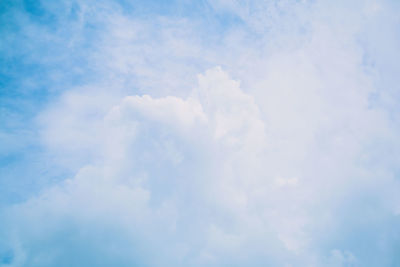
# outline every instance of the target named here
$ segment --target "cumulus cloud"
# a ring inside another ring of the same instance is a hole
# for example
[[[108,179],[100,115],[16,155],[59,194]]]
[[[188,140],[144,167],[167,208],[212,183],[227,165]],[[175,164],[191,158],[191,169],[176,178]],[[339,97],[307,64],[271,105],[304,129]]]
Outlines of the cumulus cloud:
[[[393,28],[399,20],[393,19],[392,3],[372,1],[333,5],[316,1],[212,1],[201,11],[215,19],[206,21],[198,17],[155,15],[153,21],[128,15],[129,7],[109,1],[102,5],[79,4],[80,17],[99,27],[95,48],[87,52],[91,72],[100,76],[63,91],[37,115],[35,121],[40,143],[49,162],[71,174],[61,181],[45,186],[26,200],[1,209],[0,264],[7,266],[367,266],[395,266],[399,261],[396,251],[399,245],[400,187],[397,170],[399,154],[397,105],[389,100],[397,95],[391,59],[381,50],[387,40],[395,40]],[[374,22],[388,26],[380,41],[372,38],[377,33],[367,28]],[[206,23],[220,27],[215,29]]]
[[[120,245],[126,244],[134,253],[138,235],[156,235],[148,240],[144,237],[138,238],[146,245],[157,247],[161,254],[169,255],[171,264],[205,264],[216,261],[219,253],[240,249],[243,237],[225,231],[225,225],[219,225],[217,217],[233,216],[240,218],[245,207],[248,195],[237,187],[246,181],[246,177],[233,177],[232,168],[240,168],[238,160],[245,160],[250,165],[249,159],[244,159],[245,153],[262,151],[254,144],[260,144],[264,135],[263,123],[257,118],[258,110],[252,98],[241,91],[237,82],[232,80],[219,68],[214,68],[199,76],[199,86],[196,93],[205,97],[183,99],[175,97],[167,97],[154,99],[149,96],[126,96],[102,118],[93,117],[90,126],[104,134],[96,139],[97,153],[103,155],[97,164],[82,167],[74,178],[67,180],[58,186],[47,190],[37,198],[15,207],[11,212],[26,218],[30,225],[26,234],[22,220],[10,234],[12,239],[22,238],[24,243],[44,243],[46,255],[38,255],[28,247],[23,247],[21,254],[15,255],[17,265],[29,262],[40,264],[71,264],[62,255],[53,255],[47,250],[46,243],[55,241],[56,232],[71,227],[68,222],[59,226],[56,222],[67,218],[85,229],[89,235],[96,235],[80,223],[94,224],[99,219],[105,231],[121,228],[129,236]],[[62,133],[80,143],[81,135],[76,133],[75,126],[68,123],[68,128]],[[139,254],[137,258],[133,257],[127,264],[140,263],[152,264],[153,259]],[[89,121],[78,113],[76,120],[76,126],[82,125],[80,120]],[[70,139],[61,139],[65,150],[69,149]],[[47,214],[52,214],[48,222],[42,223]],[[218,165],[222,168],[221,173],[212,167]],[[222,154],[227,152],[233,155],[227,158]],[[59,236],[63,244],[67,236]],[[52,127],[59,128],[56,120]],[[109,226],[104,222],[111,219]],[[202,143],[209,147],[204,147],[196,142]],[[76,242],[84,241],[79,238]]]

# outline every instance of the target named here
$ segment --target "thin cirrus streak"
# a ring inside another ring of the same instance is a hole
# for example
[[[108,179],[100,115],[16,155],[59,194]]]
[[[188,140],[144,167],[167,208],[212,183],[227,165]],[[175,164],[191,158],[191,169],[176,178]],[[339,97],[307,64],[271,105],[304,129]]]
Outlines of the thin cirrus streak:
[[[1,2],[0,86],[0,144],[0,266],[399,266],[400,215],[398,92],[399,5],[393,1],[338,1],[334,3],[319,1],[159,1],[21,1]]]

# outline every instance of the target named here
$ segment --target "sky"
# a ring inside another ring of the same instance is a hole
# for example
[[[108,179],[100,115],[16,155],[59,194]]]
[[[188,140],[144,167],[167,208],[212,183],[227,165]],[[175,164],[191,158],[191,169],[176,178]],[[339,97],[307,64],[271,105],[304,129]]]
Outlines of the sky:
[[[400,24],[400,2],[393,0],[321,1],[317,0],[60,0],[0,0],[0,267],[30,266],[147,266],[152,267],[221,266],[346,267],[400,266]]]

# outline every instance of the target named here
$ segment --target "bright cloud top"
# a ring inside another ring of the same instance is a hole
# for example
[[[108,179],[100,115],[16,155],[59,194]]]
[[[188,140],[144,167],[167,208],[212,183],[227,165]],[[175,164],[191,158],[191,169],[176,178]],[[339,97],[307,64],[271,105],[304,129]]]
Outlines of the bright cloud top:
[[[15,168],[13,173],[5,171],[1,183],[13,189],[12,177],[20,176],[22,181],[38,181],[35,190],[21,191],[19,200],[5,200],[0,209],[0,266],[395,266],[399,265],[400,227],[399,143],[397,63],[398,34],[397,4],[389,2],[357,1],[332,5],[316,1],[211,1],[197,5],[179,1],[169,3],[180,11],[174,11],[160,3],[131,3],[107,1],[102,4],[87,1],[41,2],[39,18],[20,10],[27,3],[5,8],[17,25],[33,20],[32,28],[23,27],[18,34],[36,40],[32,33],[60,45],[59,50],[74,52],[68,60],[54,51],[45,59],[14,56],[22,63],[33,62],[44,70],[43,83],[53,88],[49,91],[34,74],[27,75],[32,83],[19,84],[14,95],[3,94],[3,109],[8,112],[0,136],[6,142],[27,140],[19,146],[10,146],[0,155],[17,154],[21,160],[2,160],[2,170]],[[30,104],[39,106],[34,115],[25,117],[14,106],[7,104],[11,96],[22,103],[26,94]],[[48,13],[58,18],[55,32],[35,22],[45,18]],[[29,90],[37,90],[50,97],[43,105]],[[46,46],[40,40],[32,46],[37,50]],[[28,122],[25,126],[11,122],[13,118]],[[29,155],[40,156],[33,164],[29,159]],[[10,51],[0,50],[3,54],[17,53],[10,47]],[[64,61],[69,70],[57,66]],[[16,85],[9,81],[4,88]],[[55,173],[62,177],[52,181]],[[39,147],[32,151],[31,143]],[[32,48],[19,44],[27,51]]]

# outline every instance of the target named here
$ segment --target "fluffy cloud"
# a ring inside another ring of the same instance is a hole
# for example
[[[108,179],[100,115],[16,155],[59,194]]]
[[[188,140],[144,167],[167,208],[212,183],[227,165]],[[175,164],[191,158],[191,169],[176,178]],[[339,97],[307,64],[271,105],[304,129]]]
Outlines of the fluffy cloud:
[[[357,256],[349,252],[342,252],[334,246],[325,258],[317,254],[318,246],[333,239],[341,220],[334,218],[343,212],[341,205],[366,193],[375,201],[382,201],[383,196],[369,189],[369,185],[399,186],[384,176],[377,181],[373,174],[366,173],[367,167],[350,166],[360,160],[362,138],[351,128],[343,132],[343,119],[329,120],[332,131],[341,130],[330,141],[308,136],[324,134],[327,126],[317,120],[311,121],[309,127],[297,129],[294,135],[283,125],[274,123],[282,114],[265,110],[264,117],[254,98],[240,90],[240,83],[232,79],[218,66],[198,76],[198,86],[187,99],[170,96],[155,99],[147,95],[125,97],[101,116],[83,116],[75,106],[80,104],[75,97],[74,106],[64,105],[58,106],[59,112],[70,114],[71,119],[64,121],[62,133],[53,134],[59,129],[59,121],[53,119],[46,133],[65,138],[57,139],[57,150],[70,150],[70,142],[81,144],[79,154],[92,149],[98,157],[96,161],[80,169],[76,176],[51,189],[47,189],[39,196],[11,209],[7,217],[10,221],[7,236],[15,265],[68,265],[76,263],[129,265],[134,264],[162,266],[167,262],[172,266],[199,265],[244,264],[248,262],[278,264],[319,264],[356,262]],[[355,147],[345,155],[331,148],[338,137]],[[361,120],[355,125],[363,134],[371,128]],[[347,123],[354,123],[352,116],[360,112],[370,112],[366,109],[347,114]],[[81,133],[76,130],[86,124],[90,129]],[[83,103],[91,103],[93,99],[83,98]],[[303,114],[290,114],[300,120]],[[320,145],[327,146],[322,155]],[[156,251],[159,256],[154,258],[150,255]],[[87,109],[99,109],[82,104]],[[323,238],[323,229],[329,232]],[[93,253],[102,253],[99,259]],[[358,226],[356,221],[349,228]],[[64,99],[71,99],[69,93]],[[390,202],[384,205],[390,209]]]
[[[240,221],[246,206],[249,191],[238,188],[249,179],[233,173],[234,169],[244,169],[240,172],[250,171],[246,165],[255,164],[251,159],[259,156],[265,137],[263,123],[259,117],[259,111],[252,97],[243,93],[237,82],[232,80],[219,68],[214,68],[199,76],[199,88],[193,93],[201,96],[184,99],[176,97],[153,98],[149,96],[127,96],[102,117],[83,117],[79,111],[73,120],[67,120],[63,132],[54,135],[68,137],[57,140],[56,146],[68,151],[71,140],[84,143],[83,150],[89,149],[87,139],[99,132],[92,147],[101,157],[96,164],[82,167],[74,178],[67,180],[58,186],[47,190],[38,197],[14,208],[8,217],[23,216],[16,225],[10,226],[10,239],[22,243],[19,254],[17,248],[13,246],[15,264],[61,265],[70,264],[74,261],[67,259],[72,252],[65,248],[69,235],[80,229],[92,238],[101,231],[116,231],[116,235],[128,235],[117,242],[116,246],[126,246],[136,257],[128,258],[126,263],[161,264],[167,260],[174,264],[208,264],[219,261],[217,255],[239,249],[247,237],[245,233],[227,233],[223,222],[232,216]],[[157,247],[161,255],[160,262],[145,255],[152,252],[142,247],[137,253],[136,245]],[[77,130],[85,121],[92,129],[84,139]],[[44,247],[44,255],[36,253],[35,248],[29,247],[29,243]],[[108,247],[100,244],[97,249],[104,250],[107,255],[117,257]],[[53,134],[60,129],[57,119],[47,132]],[[48,243],[62,245],[50,253]],[[101,222],[98,229],[90,229],[97,221]],[[78,235],[71,245],[82,242]],[[59,235],[59,231],[73,232]],[[24,227],[29,220],[29,229]],[[61,105],[61,109],[72,107]],[[213,168],[220,165],[221,170]],[[72,109],[77,110],[75,104]]]
[[[93,62],[92,71],[100,75],[98,80],[65,91],[37,117],[41,144],[50,162],[74,175],[58,183],[47,186],[26,201],[1,209],[0,264],[7,266],[265,266],[395,266],[399,261],[396,250],[399,245],[400,184],[397,177],[399,152],[397,106],[388,100],[397,90],[384,87],[392,79],[390,59],[381,53],[381,43],[370,39],[373,34],[364,28],[374,21],[393,26],[388,3],[379,5],[374,2],[353,4],[348,8],[304,1],[291,6],[289,1],[215,1],[210,6],[219,17],[227,12],[238,19],[232,27],[222,24],[220,32],[215,32],[200,19],[156,17],[154,22],[122,15],[120,9],[109,3],[95,9],[108,16],[100,19],[84,4],[80,14],[105,23],[97,46],[85,57]],[[348,17],[341,13],[354,14],[361,6],[362,14]],[[389,29],[383,40],[394,38]],[[388,13],[386,21],[379,16]]]

